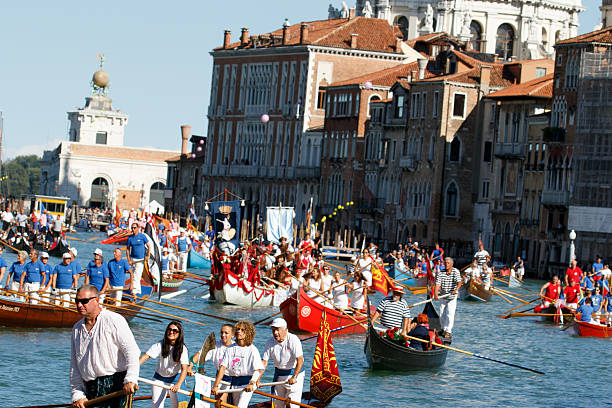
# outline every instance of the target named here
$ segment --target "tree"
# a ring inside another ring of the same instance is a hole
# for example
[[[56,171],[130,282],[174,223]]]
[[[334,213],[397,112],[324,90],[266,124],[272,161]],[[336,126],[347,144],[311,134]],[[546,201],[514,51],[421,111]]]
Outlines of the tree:
[[[37,194],[39,190],[40,176],[40,164],[41,158],[35,155],[29,155],[25,156],[18,156],[6,162],[3,167],[3,176],[7,176],[7,179],[2,181],[2,192],[10,197],[19,197],[23,194]]]

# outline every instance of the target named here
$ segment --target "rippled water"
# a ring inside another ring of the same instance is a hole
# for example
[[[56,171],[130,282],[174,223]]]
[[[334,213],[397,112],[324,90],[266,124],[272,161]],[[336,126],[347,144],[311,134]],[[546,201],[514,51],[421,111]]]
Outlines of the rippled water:
[[[519,304],[509,304],[497,296],[492,302],[484,304],[459,301],[453,338],[453,347],[544,371],[547,375],[540,375],[450,351],[445,366],[437,370],[411,373],[373,372],[368,369],[363,349],[365,335],[355,335],[333,338],[344,391],[332,401],[331,407],[357,406],[368,407],[387,405],[395,407],[440,406],[478,407],[484,406],[537,407],[585,407],[612,406],[612,388],[609,381],[612,374],[612,339],[583,338],[575,336],[572,329],[562,331],[557,327],[536,322],[534,318],[497,319],[497,315]],[[69,329],[44,329],[33,330],[0,328],[0,386],[2,407],[68,402],[70,398],[68,371],[70,356]],[[275,308],[253,309],[217,305],[200,298],[202,291],[198,288],[166,302],[231,318],[247,318],[254,321],[274,313]],[[206,327],[185,323],[186,343],[191,354],[197,350],[210,331],[219,332],[221,321],[176,310],[181,316],[207,323]],[[161,323],[135,319],[130,324],[141,350],[160,340],[167,322]],[[71,241],[79,250],[79,261],[84,267],[97,244]],[[314,351],[315,340],[303,342],[308,380]],[[269,329],[258,325],[255,343],[261,351],[270,334]],[[155,362],[146,362],[140,376],[152,378]],[[529,281],[526,288],[536,290],[543,282]],[[422,296],[406,295],[409,304],[422,300]],[[105,256],[110,259],[113,246],[102,246]],[[150,395],[149,387],[144,385],[138,395]],[[134,407],[150,407],[150,401],[135,403]],[[3,257],[10,263],[17,258],[8,252]],[[73,236],[89,239],[93,234],[78,233]],[[197,285],[186,282],[182,288],[188,289]],[[59,260],[51,258],[53,266]],[[265,374],[271,380],[271,370]],[[162,309],[170,314],[176,311]]]

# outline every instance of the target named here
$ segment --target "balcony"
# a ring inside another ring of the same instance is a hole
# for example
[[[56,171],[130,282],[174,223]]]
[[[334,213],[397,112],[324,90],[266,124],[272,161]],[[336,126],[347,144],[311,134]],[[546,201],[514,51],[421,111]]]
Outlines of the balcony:
[[[543,190],[542,193],[541,204],[549,206],[558,206],[567,207],[569,204],[569,191]]]
[[[497,199],[493,201],[493,206],[491,211],[498,214],[518,215],[520,211],[520,200],[514,198],[510,199]]]
[[[525,159],[525,145],[522,143],[495,143],[495,156],[500,158],[521,159]]]
[[[320,168],[318,167],[296,167],[294,173],[296,178],[309,179],[318,179],[320,176]]]
[[[242,165],[230,165],[229,168],[229,176],[250,177],[259,177],[259,171],[258,173],[259,168],[258,166]]]
[[[407,155],[409,156],[404,156],[400,157],[399,163],[399,167],[403,169],[405,169],[414,170],[416,165],[414,155]]]

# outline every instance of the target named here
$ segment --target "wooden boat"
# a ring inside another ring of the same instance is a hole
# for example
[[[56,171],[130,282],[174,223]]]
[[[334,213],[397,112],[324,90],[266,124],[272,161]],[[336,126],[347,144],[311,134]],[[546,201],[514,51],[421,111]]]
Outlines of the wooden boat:
[[[593,324],[588,322],[584,322],[576,320],[574,323],[574,327],[578,335],[585,337],[593,337],[608,338],[612,337],[612,327],[601,325]]]
[[[102,244],[123,244],[127,243],[127,240],[131,233],[130,231],[120,231],[116,233],[101,241],[99,242]]]
[[[252,284],[248,281],[243,279],[238,279],[237,277],[229,276],[227,281],[224,279],[211,279],[211,290],[217,303],[234,305],[248,307],[265,307],[273,305],[276,290]]]
[[[486,302],[490,301],[493,294],[493,290],[486,290],[483,284],[477,282],[473,279],[470,279],[470,285],[466,284],[462,286],[459,290],[459,299],[464,300],[474,300],[482,302]]]
[[[69,247],[64,239],[58,239],[47,251],[50,256],[61,258],[62,257],[64,253],[69,252]]]
[[[509,276],[508,287],[510,288],[522,287],[522,282],[513,275],[512,274]]]
[[[29,253],[32,249],[32,247],[25,239],[21,238],[12,246],[17,250],[20,251],[22,250],[25,251]]]
[[[562,307],[560,313],[564,314],[563,318],[563,322],[561,322],[561,318],[559,316],[559,312],[556,306],[551,305],[546,308],[542,309],[540,305],[533,309],[536,313],[540,313],[545,316],[541,316],[542,321],[555,324],[561,324],[568,323],[574,320],[575,316],[573,311],[566,307]],[[536,309],[540,307],[540,310]]]
[[[177,292],[180,287],[184,281],[185,276],[181,274],[175,273],[170,276],[162,278],[162,293],[173,292]]]
[[[345,315],[334,309],[325,307],[308,296],[301,286],[299,290],[287,299],[279,306],[283,316],[287,323],[289,330],[293,332],[301,332],[318,333],[321,319],[324,309],[326,312],[328,322],[331,330],[354,323],[357,321],[361,322],[365,325],[355,325],[342,330],[338,330],[333,334],[347,334],[362,333],[366,332],[365,324],[367,319],[359,315],[351,316]],[[371,306],[371,313],[374,313],[375,308]]]
[[[188,256],[188,268],[203,269],[207,269],[211,267],[211,260],[206,258],[202,255],[192,248]]]

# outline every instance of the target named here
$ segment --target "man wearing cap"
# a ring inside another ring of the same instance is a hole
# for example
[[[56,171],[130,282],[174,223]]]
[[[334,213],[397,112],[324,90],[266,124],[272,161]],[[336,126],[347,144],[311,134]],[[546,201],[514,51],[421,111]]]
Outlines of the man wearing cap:
[[[410,328],[409,325],[411,316],[409,307],[403,298],[402,299],[404,293],[402,287],[397,286],[392,290],[392,295],[384,298],[379,304],[376,311],[373,316],[372,321],[376,321],[380,316],[382,325],[389,329],[396,328],[401,328],[401,334],[405,336]]]
[[[126,279],[125,274],[129,272],[130,278],[130,290],[133,290],[133,275],[129,264],[126,259],[122,259],[122,253],[120,248],[115,248],[113,253],[114,257],[107,263],[109,274],[109,282],[111,289],[110,298],[114,299],[115,305],[120,306],[121,304],[122,295]]]
[[[186,272],[188,255],[191,249],[192,244],[190,239],[185,234],[185,230],[182,228],[180,228],[180,236],[176,240],[177,249],[178,253],[178,266],[180,271]]]
[[[301,402],[302,391],[304,379],[304,372],[302,369],[304,361],[301,342],[297,336],[288,332],[286,321],[282,318],[275,318],[271,325],[273,337],[268,340],[262,358],[263,367],[262,374],[267,366],[268,361],[271,357],[274,362],[274,375],[273,382],[282,381],[287,381],[286,384],[274,386],[273,393],[282,398],[288,398],[293,401]],[[288,404],[287,402],[286,407],[298,408],[297,404]],[[260,386],[261,375],[256,385]]]
[[[57,297],[56,304],[66,307],[69,305],[72,289],[78,285],[78,281],[80,270],[75,270],[72,264],[72,256],[70,252],[67,252],[62,255],[62,262],[55,267],[52,274],[52,288],[57,291]]]
[[[26,263],[24,268],[24,272],[21,276],[20,283],[19,292],[26,292],[29,296],[29,300],[31,304],[38,304],[39,292],[41,286],[41,282],[45,280],[41,270],[42,263],[38,259],[39,252],[33,249],[30,252],[30,262]]]
[[[440,322],[444,337],[450,338],[454,322],[454,317],[457,304],[457,294],[463,283],[459,270],[453,266],[455,261],[449,257],[444,258],[444,269],[437,273],[436,278],[434,297],[435,300],[440,300]],[[452,295],[441,299],[439,298],[448,294]]]
[[[172,270],[176,269],[176,265],[177,261],[176,257],[170,251],[169,247],[164,247],[162,251],[161,263],[162,267],[162,275],[170,275]]]
[[[138,296],[141,292],[141,287],[140,283],[144,267],[144,263],[148,261],[151,250],[151,246],[148,236],[140,232],[140,227],[137,223],[133,223],[131,226],[133,234],[127,239],[127,259],[133,270],[133,293]]]
[[[40,288],[44,288],[44,292],[50,292],[52,287],[52,267],[48,264],[49,256],[47,252],[41,252],[40,257],[41,269],[41,273],[44,277],[43,281]]]
[[[94,285],[99,292],[100,302],[104,301],[107,292],[110,287],[109,280],[109,273],[108,266],[104,263],[102,250],[97,247],[94,251],[94,260],[89,262],[85,279],[85,284]]]

